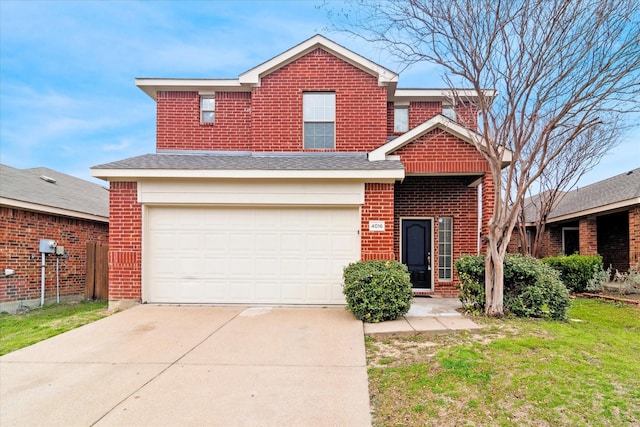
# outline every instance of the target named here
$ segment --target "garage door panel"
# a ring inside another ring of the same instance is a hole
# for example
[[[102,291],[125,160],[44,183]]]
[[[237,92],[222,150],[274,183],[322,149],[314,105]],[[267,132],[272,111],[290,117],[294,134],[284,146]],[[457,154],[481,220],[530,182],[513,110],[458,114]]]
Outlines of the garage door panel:
[[[197,303],[222,303],[319,304],[344,303],[341,284],[343,267],[359,258],[359,212],[357,208],[309,208],[149,207],[146,214],[145,243],[145,260],[144,296],[150,302]]]

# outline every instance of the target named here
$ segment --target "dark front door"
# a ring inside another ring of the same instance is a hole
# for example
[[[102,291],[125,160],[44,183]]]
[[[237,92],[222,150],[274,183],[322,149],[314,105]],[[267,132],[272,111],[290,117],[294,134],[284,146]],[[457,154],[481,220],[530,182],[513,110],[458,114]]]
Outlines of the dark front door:
[[[431,289],[431,273],[432,267],[431,258],[431,220],[402,220],[402,262],[407,265],[411,278],[413,288],[427,289]]]

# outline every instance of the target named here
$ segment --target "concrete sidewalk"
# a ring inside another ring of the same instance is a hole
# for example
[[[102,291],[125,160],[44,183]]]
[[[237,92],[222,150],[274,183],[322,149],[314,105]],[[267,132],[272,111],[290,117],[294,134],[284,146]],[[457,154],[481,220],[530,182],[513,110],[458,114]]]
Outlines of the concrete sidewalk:
[[[463,330],[473,330],[483,328],[468,317],[463,315],[459,311],[462,307],[461,302],[456,298],[444,298],[434,297],[430,298],[420,297],[415,297],[409,312],[404,316],[396,320],[377,323],[364,323],[364,331],[366,335],[396,335],[420,333],[431,333],[435,334],[446,333]]]
[[[164,426],[221,426],[332,425],[369,426],[371,421],[362,323],[342,308],[301,308],[191,307],[141,305],[9,354],[0,358],[0,426]]]

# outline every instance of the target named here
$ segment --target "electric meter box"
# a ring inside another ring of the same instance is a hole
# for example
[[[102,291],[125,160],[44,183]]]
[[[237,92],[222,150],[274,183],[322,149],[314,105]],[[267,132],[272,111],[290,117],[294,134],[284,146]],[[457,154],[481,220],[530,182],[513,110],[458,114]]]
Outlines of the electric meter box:
[[[42,253],[51,253],[51,254],[55,253],[55,250],[57,246],[57,242],[55,240],[45,239],[40,239],[39,248],[39,252]]]
[[[55,254],[60,256],[65,254],[65,248],[62,246],[57,245],[55,249]]]

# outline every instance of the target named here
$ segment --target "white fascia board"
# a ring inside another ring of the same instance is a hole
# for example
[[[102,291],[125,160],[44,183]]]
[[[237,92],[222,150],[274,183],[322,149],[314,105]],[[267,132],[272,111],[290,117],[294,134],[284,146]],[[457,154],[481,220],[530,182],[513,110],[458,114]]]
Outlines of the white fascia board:
[[[640,205],[640,198],[634,198],[589,209],[568,214],[563,215],[558,217],[549,218],[546,223],[551,223],[574,219],[585,216],[614,210],[623,208],[631,206],[638,204]],[[531,223],[526,223],[529,225],[535,225],[532,221]]]
[[[194,178],[198,179],[207,178],[261,179],[328,179],[357,180],[381,182],[385,179],[392,183],[405,177],[404,169],[378,170],[251,170],[225,170],[159,169],[91,169],[92,176],[110,181],[136,180],[140,178]]]
[[[477,91],[470,89],[462,89],[458,90],[446,89],[404,89],[400,88],[390,95],[390,101],[421,101],[425,102],[434,101],[447,101],[455,98],[456,97],[476,101],[479,97]],[[482,96],[489,98],[494,98],[497,94],[497,90],[482,90]]]
[[[157,92],[164,91],[176,91],[213,93],[217,91],[232,92],[249,92],[251,88],[240,84],[239,80],[235,79],[174,79],[152,78],[135,78],[135,85],[138,87],[153,99],[155,100]]]
[[[398,74],[367,59],[344,47],[320,35],[316,35],[301,43],[265,62],[239,75],[239,83],[245,85],[260,86],[260,79],[264,76],[292,62],[317,48],[321,48],[338,57],[348,63],[368,73],[378,77],[378,85],[385,86],[398,82]]]
[[[62,208],[53,207],[39,204],[21,201],[0,197],[0,205],[9,207],[55,215],[90,220],[99,222],[108,223],[109,219],[108,217],[75,211]]]

